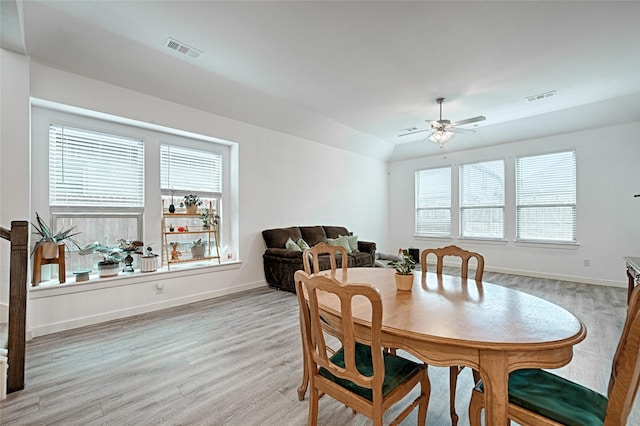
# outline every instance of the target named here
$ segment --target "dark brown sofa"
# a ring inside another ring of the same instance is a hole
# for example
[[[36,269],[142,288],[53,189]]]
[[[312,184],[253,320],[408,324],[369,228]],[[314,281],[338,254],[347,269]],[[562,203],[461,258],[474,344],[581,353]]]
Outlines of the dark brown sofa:
[[[269,286],[295,292],[294,273],[298,270],[303,269],[302,251],[288,250],[284,247],[289,237],[295,242],[302,239],[311,247],[321,242],[327,242],[328,237],[332,239],[352,234],[345,227],[335,226],[302,226],[296,227],[280,228],[265,230],[262,233],[267,248],[263,256],[265,277]],[[358,251],[348,254],[348,267],[373,267],[375,263],[375,257],[376,243],[357,240]],[[330,269],[330,263],[327,255],[324,259],[320,255],[319,264],[321,270]]]

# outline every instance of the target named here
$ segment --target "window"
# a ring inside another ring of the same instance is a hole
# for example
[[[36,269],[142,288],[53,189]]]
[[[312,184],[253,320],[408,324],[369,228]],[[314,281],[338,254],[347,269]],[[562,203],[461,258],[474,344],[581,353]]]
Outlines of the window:
[[[460,222],[461,230],[459,235],[463,238],[489,238],[500,239],[504,238],[505,196],[505,185],[504,164],[503,160],[491,161],[461,165],[460,170]]]
[[[169,145],[160,145],[161,157],[161,188],[163,203],[166,209],[171,203],[178,207],[186,194],[197,194],[203,203],[202,208],[209,208],[209,205],[214,210],[213,215],[219,215],[218,226],[222,224],[221,208],[223,188],[223,157],[220,153]],[[194,219],[193,225],[197,226],[201,224],[201,219]],[[223,241],[220,234],[218,244],[222,247]]]
[[[576,243],[576,158],[575,151],[570,151],[541,155],[516,158],[516,240],[523,241],[534,241],[572,243]]]
[[[422,170],[416,172],[415,202],[416,208],[416,235],[421,236],[442,236],[447,237],[451,236],[451,167]]]
[[[144,207],[144,149],[142,140],[54,124],[49,124],[49,204],[56,230],[74,226],[81,232],[76,238],[81,247],[93,241],[100,241],[115,246],[119,239],[141,240],[142,218]],[[70,250],[67,260],[68,270],[95,269],[91,266],[101,259],[97,256],[80,256],[76,250]]]

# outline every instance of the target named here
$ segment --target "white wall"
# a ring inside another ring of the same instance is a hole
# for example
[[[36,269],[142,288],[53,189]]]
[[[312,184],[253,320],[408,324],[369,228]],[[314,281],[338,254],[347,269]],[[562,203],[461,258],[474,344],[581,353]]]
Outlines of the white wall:
[[[0,48],[0,195],[0,226],[9,229],[11,221],[28,219],[30,210],[29,200],[30,170],[29,158],[30,154],[29,135],[29,63],[26,57]],[[9,278],[9,243],[1,239],[0,244],[0,322],[6,322],[8,318]]]
[[[158,278],[145,275],[137,280],[124,279],[125,286],[105,280],[93,292],[38,289],[31,291],[31,334],[35,336],[115,318],[265,285],[262,262],[264,247],[261,230],[274,227],[321,224],[346,226],[364,239],[386,244],[387,204],[387,168],[385,163],[311,141],[244,123],[38,64],[32,62],[30,70],[30,95],[37,98],[237,142],[239,146],[239,191],[238,218],[239,264],[196,272],[193,281],[181,272]],[[29,180],[29,165],[24,160],[13,168],[20,169],[13,178]],[[163,280],[164,293],[156,296],[154,288],[156,280]],[[2,149],[13,149],[12,141],[2,138]],[[22,208],[23,217],[34,213]],[[20,130],[28,133],[28,126],[19,125]],[[25,93],[17,100],[24,102]],[[2,194],[3,206],[7,198]]]
[[[640,142],[640,122],[617,126],[458,152],[446,153],[446,147],[442,155],[395,162],[390,165],[390,216],[389,239],[392,248],[413,246],[417,248],[438,247],[453,243],[484,255],[486,270],[616,286],[626,286],[625,266],[622,256],[640,255],[640,199],[632,197],[640,191]],[[577,162],[577,218],[578,246],[572,248],[556,245],[516,244],[513,208],[507,216],[506,243],[494,243],[452,239],[431,239],[414,237],[414,174],[416,170],[438,166],[504,158],[506,167],[507,206],[514,198],[514,172],[513,161],[516,156],[555,151],[576,148]],[[583,259],[590,259],[591,266],[583,267]],[[450,143],[455,144],[455,138]]]

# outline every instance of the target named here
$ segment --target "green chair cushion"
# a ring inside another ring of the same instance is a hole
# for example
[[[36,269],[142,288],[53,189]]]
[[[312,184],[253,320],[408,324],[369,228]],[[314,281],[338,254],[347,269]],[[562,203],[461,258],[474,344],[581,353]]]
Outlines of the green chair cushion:
[[[592,390],[541,369],[524,369],[512,372],[509,376],[508,388],[509,392],[509,402],[553,420],[569,426],[580,426],[603,425],[606,412],[607,398]],[[481,380],[476,388],[482,392],[483,388]]]
[[[383,356],[385,368],[385,375],[382,388],[383,397],[387,395],[421,368],[421,364],[416,363],[401,357],[389,354],[385,352]],[[355,353],[357,369],[362,374],[369,377],[373,376],[373,367],[370,347],[356,342]],[[319,375],[320,375],[365,398],[372,402],[373,394],[372,389],[359,386],[348,380],[336,377],[324,368],[320,368]],[[344,369],[345,366],[343,349],[341,349],[330,358],[333,363]]]

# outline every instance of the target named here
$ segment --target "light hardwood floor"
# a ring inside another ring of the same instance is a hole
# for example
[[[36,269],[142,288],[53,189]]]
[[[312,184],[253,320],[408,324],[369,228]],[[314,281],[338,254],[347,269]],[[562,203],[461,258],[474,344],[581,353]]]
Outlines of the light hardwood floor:
[[[0,405],[0,425],[30,425],[53,424],[76,425],[301,425],[306,424],[308,401],[298,401],[296,392],[301,376],[301,350],[296,297],[290,293],[265,288],[80,329],[36,338],[27,344],[26,385],[24,390],[10,394]],[[588,332],[587,339],[576,347],[574,359],[569,365],[556,371],[561,375],[606,394],[611,362],[624,319],[626,308],[626,290],[575,283],[485,272],[485,281],[520,289],[554,302],[573,312],[585,322]],[[448,425],[448,369],[429,367],[432,389],[427,420],[427,425]],[[328,398],[320,399],[320,425],[353,425],[370,424],[369,420]],[[471,371],[464,371],[459,378],[457,404],[461,425],[469,424],[466,409],[472,384]],[[640,425],[640,403],[636,401],[629,425]],[[403,424],[416,424],[416,410]],[[392,418],[397,413],[392,409],[385,418]],[[450,269],[444,273],[457,273]]]

